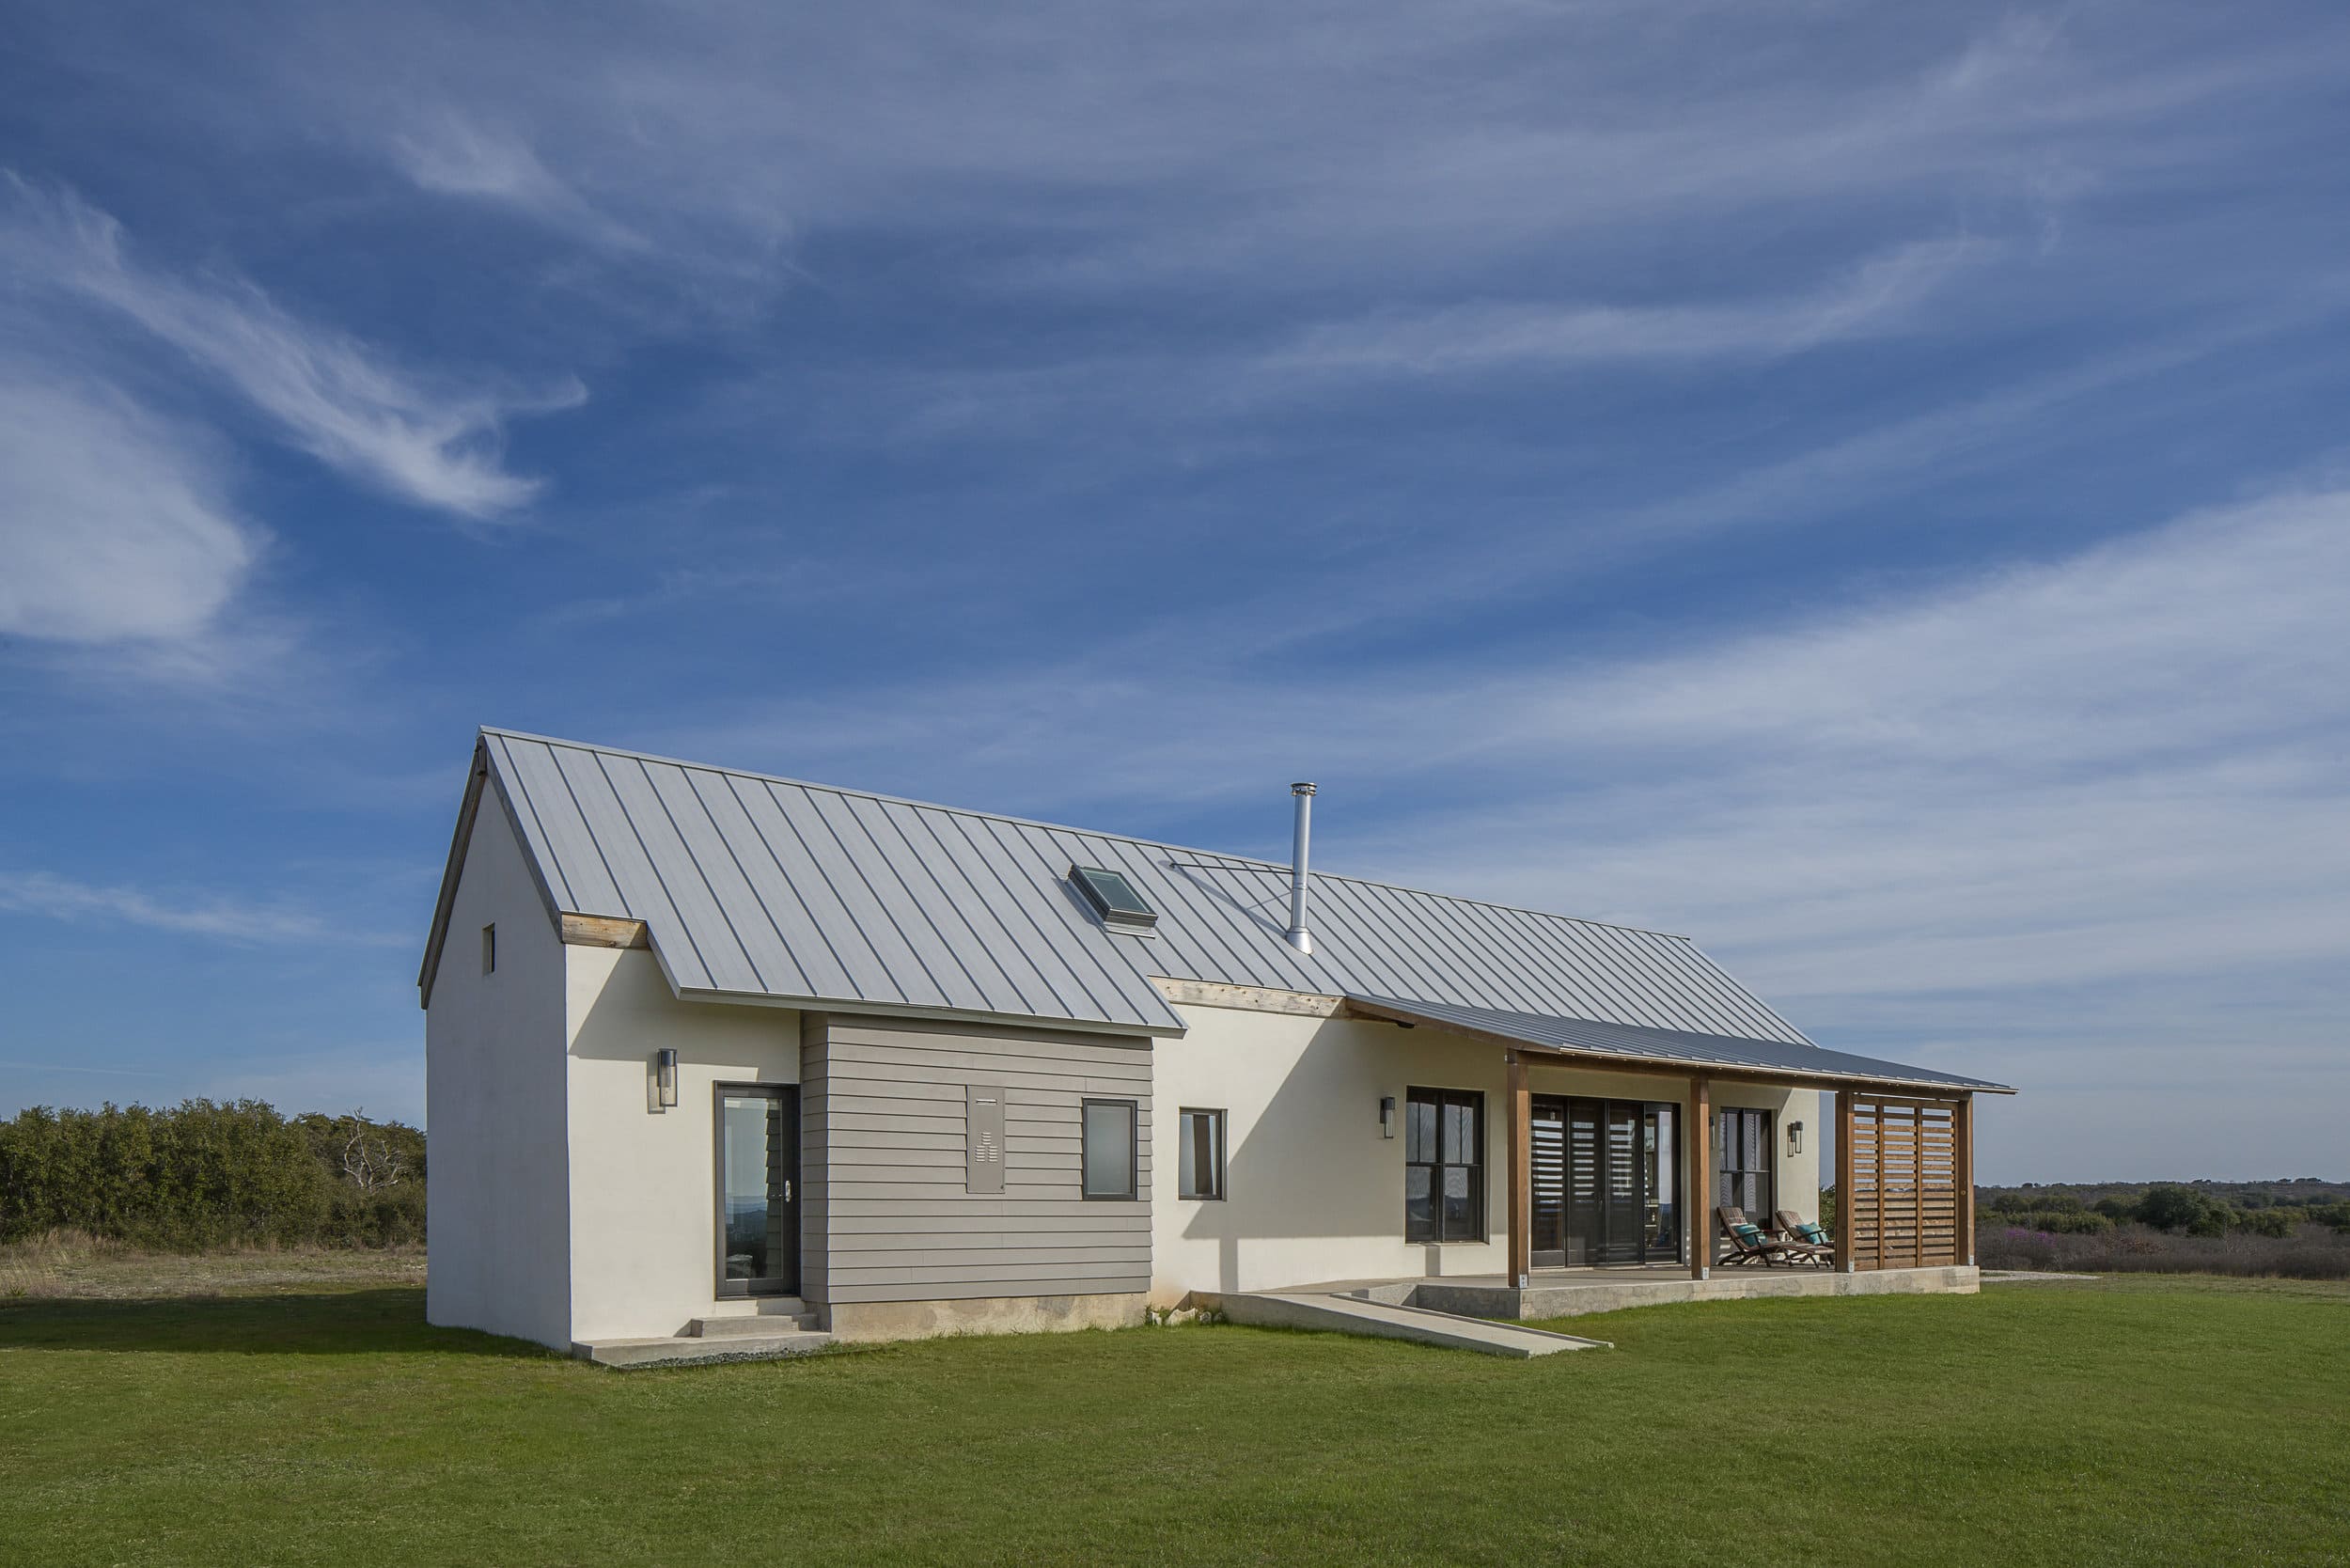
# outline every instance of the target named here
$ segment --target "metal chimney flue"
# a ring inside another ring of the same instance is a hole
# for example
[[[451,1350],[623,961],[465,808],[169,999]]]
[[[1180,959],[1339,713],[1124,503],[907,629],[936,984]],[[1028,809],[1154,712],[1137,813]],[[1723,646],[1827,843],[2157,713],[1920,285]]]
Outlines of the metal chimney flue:
[[[1290,925],[1285,938],[1301,952],[1311,954],[1312,941],[1308,923],[1308,860],[1311,802],[1317,787],[1313,782],[1296,782],[1292,787],[1295,804]]]

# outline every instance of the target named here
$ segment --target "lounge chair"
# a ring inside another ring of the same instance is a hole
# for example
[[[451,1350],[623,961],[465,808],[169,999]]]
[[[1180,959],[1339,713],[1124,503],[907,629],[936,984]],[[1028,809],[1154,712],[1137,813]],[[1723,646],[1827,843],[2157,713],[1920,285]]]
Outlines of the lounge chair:
[[[1824,1261],[1830,1251],[1803,1243],[1779,1240],[1766,1234],[1736,1207],[1725,1205],[1716,1210],[1720,1223],[1731,1245],[1731,1253],[1718,1261],[1734,1267],[1759,1262],[1767,1267],[1782,1262],[1818,1262]]]
[[[1805,1244],[1818,1250],[1819,1256],[1810,1261],[1824,1264],[1832,1264],[1834,1256],[1833,1237],[1818,1222],[1802,1220],[1793,1210],[1779,1210],[1774,1215],[1780,1238],[1788,1242]]]

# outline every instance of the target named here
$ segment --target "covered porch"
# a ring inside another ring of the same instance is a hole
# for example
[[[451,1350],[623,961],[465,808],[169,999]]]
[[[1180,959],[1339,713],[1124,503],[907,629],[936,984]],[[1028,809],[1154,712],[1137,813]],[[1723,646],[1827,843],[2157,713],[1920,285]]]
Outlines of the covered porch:
[[[1817,1047],[1387,998],[1349,996],[1351,1012],[1413,1027],[1425,1026],[1498,1048],[1503,1065],[1504,1273],[1336,1282],[1316,1288],[1401,1305],[1488,1317],[1558,1317],[1672,1301],[1974,1290],[1973,1109],[1976,1094],[2013,1092],[2005,1085]],[[1783,1141],[1793,1155],[1816,1133],[1791,1116],[1778,1126],[1733,1103],[1761,1090],[1818,1091],[1825,1114],[1838,1193],[1826,1255],[1741,1247],[1719,1222],[1718,1206],[1761,1207],[1746,1216],[1768,1233],[1778,1208],[1817,1220],[1817,1190],[1780,1192],[1772,1179]],[[1671,1074],[1678,1100],[1622,1103],[1535,1093],[1532,1074],[1544,1066]]]

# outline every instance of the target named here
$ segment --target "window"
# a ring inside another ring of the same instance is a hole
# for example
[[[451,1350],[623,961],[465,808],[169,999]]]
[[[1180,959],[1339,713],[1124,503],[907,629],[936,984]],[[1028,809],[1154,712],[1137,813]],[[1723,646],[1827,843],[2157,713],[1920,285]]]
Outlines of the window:
[[[1222,1109],[1184,1109],[1180,1112],[1179,1162],[1179,1198],[1186,1200],[1219,1200],[1225,1198],[1225,1138],[1226,1112]]]
[[[1111,929],[1146,933],[1154,926],[1158,916],[1123,874],[1116,871],[1094,867],[1072,866],[1069,876],[1104,924]]]
[[[1765,1225],[1770,1223],[1775,1202],[1772,1117],[1768,1110],[1725,1106],[1716,1111],[1714,1142],[1716,1163],[1716,1203],[1741,1208],[1749,1218]]]
[[[482,973],[486,976],[494,973],[495,964],[495,928],[494,923],[481,928]]]
[[[1082,1105],[1082,1192],[1084,1199],[1132,1200],[1136,1197],[1137,1153],[1137,1104],[1133,1100],[1085,1100]]]
[[[1457,1242],[1485,1239],[1484,1203],[1482,1094],[1475,1091],[1411,1088],[1407,1090],[1405,1166],[1406,1242]]]

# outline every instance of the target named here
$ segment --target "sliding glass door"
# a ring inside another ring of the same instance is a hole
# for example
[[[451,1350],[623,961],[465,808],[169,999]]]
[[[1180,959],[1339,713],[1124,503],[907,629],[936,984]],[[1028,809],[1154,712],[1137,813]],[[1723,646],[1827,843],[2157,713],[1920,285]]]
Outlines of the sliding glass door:
[[[1674,1152],[1676,1108],[1673,1105],[1536,1095],[1531,1102],[1531,1261],[1535,1266],[1577,1266],[1675,1260],[1679,1246]]]

